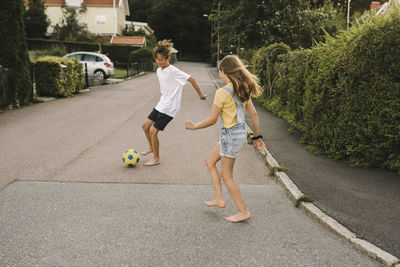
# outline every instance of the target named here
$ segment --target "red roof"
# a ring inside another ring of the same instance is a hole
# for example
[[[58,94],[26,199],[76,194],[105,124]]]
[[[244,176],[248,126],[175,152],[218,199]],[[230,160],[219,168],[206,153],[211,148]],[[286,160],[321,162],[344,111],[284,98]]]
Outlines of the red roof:
[[[85,5],[111,5],[112,7],[113,3],[113,0],[84,0],[83,3]],[[118,6],[119,4],[119,0],[115,0],[115,5]]]
[[[111,44],[125,45],[140,46],[144,46],[145,42],[145,37],[135,36],[114,36],[111,41]]]
[[[370,11],[378,9],[382,6],[384,5],[382,4],[378,1],[372,1],[370,5]]]
[[[113,0],[84,0],[83,3],[83,5],[104,5],[108,6],[108,5],[112,6],[113,4]],[[44,0],[45,4],[50,5],[65,5],[65,0]],[[120,0],[115,0],[115,5],[118,6]],[[29,0],[25,0],[26,5],[28,1]]]

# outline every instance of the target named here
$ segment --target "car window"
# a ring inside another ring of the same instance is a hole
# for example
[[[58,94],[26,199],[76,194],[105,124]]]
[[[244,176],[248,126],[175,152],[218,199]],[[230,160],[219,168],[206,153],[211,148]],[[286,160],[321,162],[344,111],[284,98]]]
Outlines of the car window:
[[[70,55],[66,58],[73,59],[78,58],[78,60],[80,60],[82,55],[80,54],[73,54],[71,55]]]
[[[89,54],[83,54],[82,61],[91,62],[96,62],[96,56]]]
[[[96,56],[96,62],[101,62],[104,60],[100,57]]]

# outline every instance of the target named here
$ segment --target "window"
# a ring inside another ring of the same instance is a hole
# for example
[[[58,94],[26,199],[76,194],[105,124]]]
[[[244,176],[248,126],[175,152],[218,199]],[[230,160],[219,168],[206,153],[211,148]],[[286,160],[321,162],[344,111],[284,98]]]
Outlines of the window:
[[[107,15],[103,14],[105,15],[95,15],[95,25],[106,25],[107,23]]]
[[[96,56],[94,55],[88,54],[84,54],[82,60],[88,62],[95,62],[96,60]]]
[[[83,59],[82,58],[82,54],[75,54],[68,56],[69,59],[73,59],[77,58],[79,60]]]

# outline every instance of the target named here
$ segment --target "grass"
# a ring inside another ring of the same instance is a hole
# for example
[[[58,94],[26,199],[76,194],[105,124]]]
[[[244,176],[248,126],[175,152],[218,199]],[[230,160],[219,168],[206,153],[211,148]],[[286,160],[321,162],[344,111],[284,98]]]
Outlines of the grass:
[[[286,172],[287,170],[287,168],[282,167],[278,166],[280,167],[270,167],[269,170],[270,170],[269,175],[271,176],[275,176],[275,173],[278,172]]]
[[[295,205],[297,207],[299,206],[301,202],[312,202],[314,201],[313,197],[312,197],[308,195],[304,195],[300,197],[299,197],[296,202]]]
[[[127,72],[125,68],[115,68],[115,72],[113,76],[110,77],[112,78],[119,79],[123,79],[127,77]]]

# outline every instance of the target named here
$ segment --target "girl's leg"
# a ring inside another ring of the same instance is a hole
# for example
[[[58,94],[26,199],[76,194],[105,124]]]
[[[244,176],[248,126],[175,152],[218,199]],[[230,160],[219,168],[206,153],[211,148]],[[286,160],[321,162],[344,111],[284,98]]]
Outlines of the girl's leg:
[[[210,207],[213,206],[217,206],[223,208],[227,205],[226,204],[223,198],[222,191],[222,187],[219,173],[216,164],[221,158],[220,153],[220,146],[218,143],[212,150],[208,156],[207,157],[205,162],[211,177],[212,182],[214,187],[215,195],[215,199],[211,201],[204,201],[205,204]]]
[[[144,156],[148,154],[153,152],[152,145],[152,143],[150,133],[150,129],[151,127],[154,123],[154,121],[147,119],[146,119],[142,125],[142,128],[148,141],[149,145],[149,149],[147,151],[140,153],[143,157]]]
[[[149,161],[144,164],[146,166],[152,166],[160,164],[159,149],[159,143],[158,134],[159,130],[153,126],[151,126],[150,131],[151,142],[153,151],[153,159]]]
[[[222,160],[221,175],[228,190],[238,209],[238,213],[230,217],[226,217],[225,220],[229,222],[238,222],[247,220],[251,218],[251,216],[244,202],[240,192],[239,188],[233,179],[232,175],[233,173],[233,168],[235,160],[234,158],[224,157],[223,155]]]

